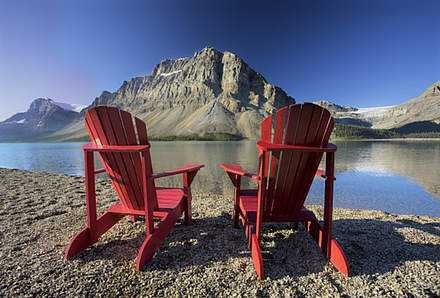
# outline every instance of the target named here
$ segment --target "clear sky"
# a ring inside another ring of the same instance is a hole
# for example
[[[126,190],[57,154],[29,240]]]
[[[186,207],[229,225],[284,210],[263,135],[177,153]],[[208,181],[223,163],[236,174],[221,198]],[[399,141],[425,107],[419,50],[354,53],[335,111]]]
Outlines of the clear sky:
[[[440,79],[440,1],[361,1],[251,1],[163,1],[90,1],[0,0],[0,119],[26,109],[31,100],[38,97],[50,97],[64,102],[88,104],[104,90],[115,91],[124,80],[136,76],[148,74],[161,59],[189,56],[206,46],[212,46],[222,51],[229,50],[239,55],[256,70],[262,73],[270,82],[280,86],[296,99],[329,99],[341,104],[365,107],[397,104],[421,93],[427,86]]]

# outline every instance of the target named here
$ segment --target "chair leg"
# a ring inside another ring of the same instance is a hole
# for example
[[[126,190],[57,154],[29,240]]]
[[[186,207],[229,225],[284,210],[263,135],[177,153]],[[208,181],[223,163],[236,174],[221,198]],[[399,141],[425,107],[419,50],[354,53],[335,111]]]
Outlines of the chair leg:
[[[161,221],[157,227],[152,234],[147,235],[142,245],[139,250],[138,254],[136,258],[136,270],[141,271],[144,265],[150,261],[153,257],[158,248],[162,245],[164,241],[174,226],[177,220],[176,214],[168,213]]]
[[[233,227],[235,228],[239,228],[239,211],[237,206],[234,207],[233,222]]]
[[[263,264],[263,260],[262,258],[260,244],[258,240],[257,239],[256,234],[253,233],[251,237],[251,252],[253,264],[257,275],[258,279],[264,279],[265,277]]]
[[[64,256],[66,259],[70,259],[79,254],[86,249],[98,241],[99,237],[101,236],[113,226],[121,219],[125,216],[123,215],[106,212],[98,218],[95,225],[91,227],[87,227],[82,230],[72,238],[69,244],[64,251]]]
[[[187,196],[185,200],[184,209],[184,221],[185,225],[190,225],[193,223],[192,216],[192,206],[191,208],[192,199],[190,190],[188,190],[188,192]]]
[[[327,240],[330,242],[330,251],[328,251],[325,239],[328,238],[325,231],[318,221],[313,220],[309,221],[306,227],[307,232],[311,235],[323,253],[329,260],[334,266],[337,270],[346,276],[351,276],[348,259],[345,255],[342,248],[336,240],[330,237],[331,238]]]

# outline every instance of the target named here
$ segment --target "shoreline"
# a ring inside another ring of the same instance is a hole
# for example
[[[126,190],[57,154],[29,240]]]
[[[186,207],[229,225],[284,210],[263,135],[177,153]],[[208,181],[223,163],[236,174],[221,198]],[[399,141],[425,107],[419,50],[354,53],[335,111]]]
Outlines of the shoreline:
[[[230,217],[231,199],[218,194],[199,193],[194,189],[193,207],[194,225],[188,226],[178,224],[150,263],[140,274],[134,270],[134,258],[143,238],[144,226],[142,222],[130,223],[125,219],[102,237],[99,242],[72,261],[65,261],[61,254],[70,239],[85,223],[84,210],[85,206],[83,177],[0,168],[0,254],[5,257],[0,258],[0,294],[5,296],[28,295],[107,295],[143,296],[172,295],[220,296],[241,295],[286,295],[323,296],[347,295],[354,296],[401,296],[411,294],[418,296],[440,295],[440,217],[389,214],[381,211],[334,208],[334,237],[338,239],[349,259],[353,277],[345,278],[335,271],[320,253],[313,241],[301,230],[294,232],[289,225],[267,225],[264,230],[265,267],[268,278],[262,281],[256,279],[243,234],[241,229],[233,229]],[[116,200],[108,180],[98,180],[97,185],[97,201],[100,212]],[[322,214],[322,207],[309,205],[318,217]]]
[[[386,138],[380,139],[370,138],[372,139],[365,138],[353,139],[349,138],[345,139],[341,138],[331,139],[330,142],[355,142],[370,141],[374,142],[379,141],[440,141],[440,138]],[[247,142],[256,141],[256,139],[248,139],[242,138],[244,139],[230,140],[220,140],[198,139],[186,139],[168,140],[154,139],[154,138],[149,141],[152,142]],[[0,144],[52,144],[75,143],[88,143],[88,141],[80,141],[74,140],[72,141],[68,140],[66,141],[29,141],[25,142],[21,141],[8,141],[6,142],[0,141]]]

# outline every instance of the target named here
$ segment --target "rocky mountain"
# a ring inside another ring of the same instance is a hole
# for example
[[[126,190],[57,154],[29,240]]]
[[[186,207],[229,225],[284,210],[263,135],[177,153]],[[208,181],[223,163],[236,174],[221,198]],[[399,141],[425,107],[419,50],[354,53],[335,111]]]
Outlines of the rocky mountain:
[[[333,114],[341,113],[346,112],[353,112],[358,110],[358,109],[353,107],[347,106],[342,106],[330,101],[326,100],[317,100],[319,101],[314,101],[314,103],[323,107],[330,111]]]
[[[43,135],[57,131],[81,119],[81,114],[73,109],[79,108],[79,105],[73,106],[68,104],[60,103],[48,98],[38,98],[33,101],[26,112],[18,113],[0,123],[0,141],[29,140],[33,140],[38,137]]]
[[[102,105],[115,106],[131,112],[147,122],[150,135],[154,137],[200,135],[223,133],[248,138],[255,138],[259,132],[257,128],[262,118],[274,110],[296,101],[288,95],[282,89],[271,84],[259,73],[254,70],[239,57],[231,52],[221,52],[213,48],[205,48],[191,57],[165,60],[156,65],[150,75],[134,78],[123,82],[120,88],[114,92],[105,91],[93,101],[91,106]],[[82,123],[76,123],[54,134],[54,138],[79,138],[85,135]]]
[[[116,106],[132,113],[147,122],[149,135],[154,138],[204,137],[215,135],[250,138],[258,138],[260,120],[280,107],[296,102],[280,88],[271,84],[259,73],[254,70],[239,57],[231,52],[221,52],[213,48],[205,48],[190,57],[164,60],[155,66],[150,75],[136,77],[122,83],[119,89],[114,92],[105,91],[93,101],[89,107],[100,105]],[[440,133],[440,81],[437,81],[419,96],[399,105],[386,107],[360,108],[339,105],[327,100],[321,100],[314,102],[330,110],[336,119],[341,135],[376,137],[388,137],[410,135],[416,133]],[[86,139],[83,117],[87,107],[66,104],[43,98],[33,101],[28,111],[19,113],[0,123],[0,141],[11,140],[29,140],[33,139],[57,141]]]
[[[396,129],[400,127],[408,127],[408,125],[421,128],[419,124],[427,125],[433,127],[440,123],[440,81],[437,82],[428,87],[422,94],[402,104],[394,106],[369,108],[355,108],[349,109],[331,108],[334,106],[339,107],[338,105],[330,102],[317,101],[316,103],[330,108],[334,115],[337,119],[337,123],[355,125],[380,129]],[[418,125],[413,125],[414,122]]]

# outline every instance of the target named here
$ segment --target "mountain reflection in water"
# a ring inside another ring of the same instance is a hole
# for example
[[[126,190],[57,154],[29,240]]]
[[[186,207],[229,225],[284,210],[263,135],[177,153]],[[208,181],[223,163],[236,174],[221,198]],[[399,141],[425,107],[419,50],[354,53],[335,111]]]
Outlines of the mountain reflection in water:
[[[383,210],[388,212],[440,216],[440,140],[394,140],[390,141],[353,141],[337,142],[336,165],[335,206],[339,207]],[[152,142],[153,166],[156,172],[174,168],[187,162],[201,162],[207,166],[199,172],[194,182],[194,191],[202,191],[222,193],[231,198],[233,189],[228,177],[216,165],[221,162],[230,162],[239,163],[248,170],[255,170],[257,166],[257,153],[254,141],[226,142],[190,142]],[[0,144],[0,167],[16,168],[35,171],[57,172],[72,175],[83,175],[83,163],[81,143],[18,143],[14,144]],[[312,203],[322,202],[323,182],[320,178],[315,180],[307,202]],[[160,185],[180,184],[180,177],[161,179]]]

